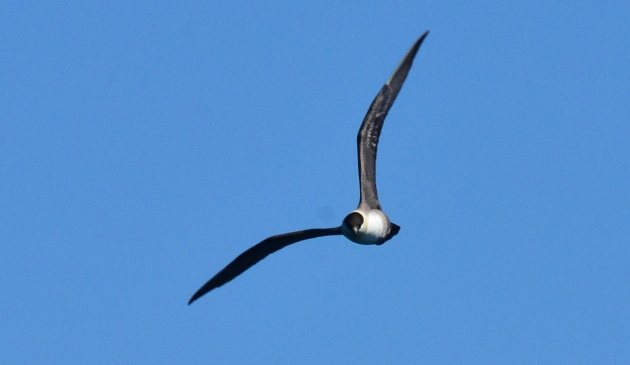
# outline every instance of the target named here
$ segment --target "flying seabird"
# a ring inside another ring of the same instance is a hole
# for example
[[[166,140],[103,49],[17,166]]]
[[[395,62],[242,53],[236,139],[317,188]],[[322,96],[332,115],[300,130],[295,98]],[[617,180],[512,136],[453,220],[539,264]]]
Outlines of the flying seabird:
[[[429,32],[425,31],[415,42],[393,74],[381,89],[372,102],[357,134],[358,167],[360,187],[360,201],[358,207],[344,218],[340,227],[304,230],[272,236],[260,242],[242,253],[201,287],[189,300],[190,304],[212,290],[225,284],[244,272],[267,256],[291,244],[312,238],[335,235],[343,235],[350,240],[359,244],[370,244],[381,245],[397,234],[401,227],[391,222],[386,214],[382,211],[377,194],[375,167],[378,141],[384,121],[402,86],[412,65],[415,55]]]

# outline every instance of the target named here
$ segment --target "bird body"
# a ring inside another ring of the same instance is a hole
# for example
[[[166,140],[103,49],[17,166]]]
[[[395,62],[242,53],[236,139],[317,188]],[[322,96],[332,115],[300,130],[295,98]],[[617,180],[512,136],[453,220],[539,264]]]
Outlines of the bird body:
[[[373,244],[380,245],[391,238],[398,233],[400,227],[390,222],[389,218],[382,210],[378,209],[363,208],[354,210],[347,216],[342,225],[342,231],[344,236],[353,242],[366,245]]]
[[[355,243],[367,245],[381,245],[397,234],[401,227],[392,223],[381,207],[378,197],[376,186],[376,161],[377,147],[385,118],[403,85],[418,50],[428,33],[427,31],[417,39],[390,78],[381,89],[372,102],[365,116],[357,135],[357,146],[360,193],[360,199],[358,207],[347,215],[339,227],[310,229],[282,234],[270,237],[251,247],[237,257],[193,294],[188,304],[193,302],[210,291],[230,281],[272,253],[294,243],[313,238],[334,235],[342,235]]]

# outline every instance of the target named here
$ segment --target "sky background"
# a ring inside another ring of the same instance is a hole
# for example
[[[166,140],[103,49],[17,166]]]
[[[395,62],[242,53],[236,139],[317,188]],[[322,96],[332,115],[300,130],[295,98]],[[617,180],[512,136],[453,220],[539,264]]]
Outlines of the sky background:
[[[70,2],[2,1],[0,13],[0,363],[5,364],[421,364],[629,364],[630,360],[630,8],[627,1],[465,1],[311,2],[152,1]],[[391,219],[402,227],[400,234],[383,246],[361,246],[335,236],[300,243],[274,254],[232,282],[187,307],[190,295],[240,252],[268,236],[299,229],[336,226],[358,203],[355,135],[370,102],[416,38],[427,29],[431,31],[386,122],[380,141],[377,169],[380,199]]]

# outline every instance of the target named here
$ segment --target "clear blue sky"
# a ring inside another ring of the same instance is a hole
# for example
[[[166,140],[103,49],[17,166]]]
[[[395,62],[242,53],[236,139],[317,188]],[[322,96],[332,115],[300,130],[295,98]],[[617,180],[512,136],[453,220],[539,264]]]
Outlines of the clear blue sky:
[[[434,2],[227,2],[52,2],[6,1],[0,5],[0,307],[0,363],[5,364],[346,364],[630,364],[630,6],[626,1]],[[419,34],[431,31],[386,122],[380,143],[377,170],[381,202],[393,221],[402,226],[400,234],[383,246],[358,246],[339,236],[308,241],[276,253],[234,281],[187,307],[189,295],[239,253],[269,235],[305,228],[336,226],[358,202],[355,135],[370,101]]]

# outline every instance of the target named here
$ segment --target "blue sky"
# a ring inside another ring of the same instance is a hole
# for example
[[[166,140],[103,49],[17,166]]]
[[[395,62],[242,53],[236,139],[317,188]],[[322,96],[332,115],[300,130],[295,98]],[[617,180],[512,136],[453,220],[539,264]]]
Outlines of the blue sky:
[[[5,1],[0,6],[0,262],[0,364],[234,364],[238,363],[473,364],[630,364],[630,29],[630,7],[624,1],[438,2],[194,2],[57,2]],[[391,219],[402,227],[400,234],[383,246],[359,246],[337,236],[308,241],[278,252],[225,286],[187,307],[186,302],[198,287],[244,249],[270,235],[306,228],[336,226],[358,202],[355,135],[368,105],[418,35],[431,30],[381,135],[377,168],[380,199]]]

